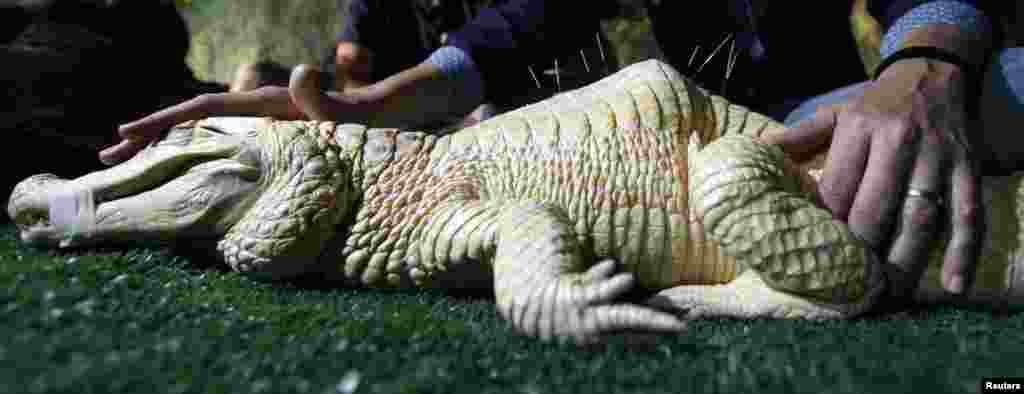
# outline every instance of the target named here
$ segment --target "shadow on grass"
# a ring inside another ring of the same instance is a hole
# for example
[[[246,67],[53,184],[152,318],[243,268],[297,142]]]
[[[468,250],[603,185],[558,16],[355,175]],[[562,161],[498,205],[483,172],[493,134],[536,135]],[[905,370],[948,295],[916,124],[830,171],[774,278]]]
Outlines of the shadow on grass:
[[[109,248],[55,252],[27,247],[17,241],[13,227],[0,230],[0,392],[35,393],[202,393],[334,393],[340,387],[351,393],[488,393],[511,392],[607,393],[752,392],[805,393],[927,392],[952,393],[976,391],[982,376],[1019,376],[1024,347],[1019,338],[1024,329],[1023,314],[995,315],[972,308],[947,306],[913,310],[906,315],[823,322],[719,319],[694,320],[685,335],[655,337],[641,352],[630,337],[611,338],[605,346],[584,350],[572,345],[544,343],[515,334],[497,314],[489,297],[456,297],[433,290],[386,291],[259,283],[211,264],[164,249]]]

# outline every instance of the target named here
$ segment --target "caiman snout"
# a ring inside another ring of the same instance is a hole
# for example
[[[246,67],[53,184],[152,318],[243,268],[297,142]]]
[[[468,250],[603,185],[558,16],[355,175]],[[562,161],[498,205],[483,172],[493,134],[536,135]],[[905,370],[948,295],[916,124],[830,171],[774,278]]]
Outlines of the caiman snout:
[[[74,246],[143,239],[168,240],[171,236],[200,237],[213,235],[224,221],[230,212],[224,205],[244,203],[244,196],[255,191],[260,175],[259,163],[252,162],[253,155],[242,155],[248,149],[243,138],[203,128],[179,128],[172,131],[168,137],[125,163],[72,180],[64,180],[50,174],[37,175],[24,180],[15,187],[8,205],[8,213],[21,231],[21,238],[28,243],[61,246]]]
[[[237,270],[279,277],[298,273],[317,256],[324,240],[330,237],[345,207],[336,197],[343,192],[338,154],[317,140],[316,126],[303,122],[275,122],[268,119],[244,118],[219,118],[185,124],[171,130],[168,136],[125,163],[72,180],[64,180],[50,174],[37,175],[24,180],[15,187],[8,205],[8,213],[19,228],[23,241],[38,245],[63,247],[139,241],[210,243],[227,263]]]

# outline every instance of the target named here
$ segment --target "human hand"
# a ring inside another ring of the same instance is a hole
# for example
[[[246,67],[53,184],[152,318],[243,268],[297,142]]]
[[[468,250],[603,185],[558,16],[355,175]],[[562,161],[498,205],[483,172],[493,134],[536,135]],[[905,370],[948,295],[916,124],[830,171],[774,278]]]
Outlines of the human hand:
[[[113,165],[129,159],[150,143],[158,138],[168,129],[176,125],[189,120],[197,120],[202,117],[201,108],[206,106],[206,96],[197,96],[197,97],[179,104],[172,106],[137,120],[119,126],[118,133],[122,140],[114,146],[108,147],[100,151],[99,156],[100,161],[107,165]]]
[[[268,86],[250,91],[199,95],[194,98],[151,114],[140,119],[121,125],[117,131],[122,139],[120,143],[102,150],[99,154],[100,161],[109,166],[129,159],[152,142],[160,137],[170,128],[187,121],[213,116],[268,116],[283,119],[299,119],[305,116],[292,102],[287,88]]]
[[[902,298],[911,297],[926,266],[930,249],[945,216],[951,236],[944,253],[941,281],[947,291],[960,295],[970,287],[985,228],[981,207],[979,159],[966,129],[964,76],[956,66],[928,59],[908,59],[893,64],[875,81],[869,82],[863,93],[843,104],[820,109],[813,117],[772,138],[790,154],[805,155],[831,142],[818,188],[827,207],[884,258],[892,294]]]

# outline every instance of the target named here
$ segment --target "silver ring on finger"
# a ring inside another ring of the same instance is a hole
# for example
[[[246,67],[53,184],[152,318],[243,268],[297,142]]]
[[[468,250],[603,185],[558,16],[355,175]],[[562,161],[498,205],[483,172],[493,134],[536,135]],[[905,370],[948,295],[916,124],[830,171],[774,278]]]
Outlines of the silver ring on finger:
[[[937,192],[929,190],[910,187],[907,191],[906,198],[918,198],[926,200],[931,202],[938,207],[942,207],[944,204],[944,200],[941,194]]]

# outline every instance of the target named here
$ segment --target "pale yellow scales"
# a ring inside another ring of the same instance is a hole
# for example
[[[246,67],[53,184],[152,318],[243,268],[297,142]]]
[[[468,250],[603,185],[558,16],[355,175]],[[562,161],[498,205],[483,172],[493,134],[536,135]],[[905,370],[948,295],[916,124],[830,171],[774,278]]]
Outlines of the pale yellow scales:
[[[26,242],[44,245],[88,245],[148,239],[206,246],[233,269],[270,280],[318,271],[345,284],[363,286],[418,286],[494,288],[498,310],[521,332],[542,337],[590,341],[621,330],[679,331],[685,327],[679,315],[702,316],[841,318],[855,316],[884,301],[885,280],[879,263],[846,226],[812,201],[814,182],[805,170],[787,162],[779,149],[758,141],[759,134],[786,132],[780,124],[705,92],[665,64],[654,60],[633,65],[595,84],[519,109],[444,137],[348,124],[245,118],[213,118],[178,126],[163,140],[123,164],[73,180],[38,174],[15,187],[8,209]],[[1024,275],[1019,258],[1022,190],[1020,176],[985,180],[989,232],[973,302],[1021,304]],[[621,295],[638,285],[657,293],[645,304],[626,303]],[[934,267],[923,283],[921,298],[937,299]]]

